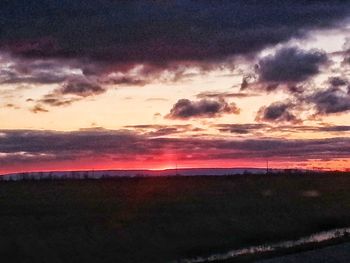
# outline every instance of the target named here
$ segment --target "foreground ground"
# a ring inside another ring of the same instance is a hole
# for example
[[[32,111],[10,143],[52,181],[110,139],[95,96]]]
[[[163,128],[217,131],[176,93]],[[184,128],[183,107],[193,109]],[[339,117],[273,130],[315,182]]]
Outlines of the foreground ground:
[[[95,181],[91,180],[79,181],[0,182],[0,258],[6,262],[48,262],[52,263],[91,262],[97,263],[102,262],[169,262],[179,259],[197,256],[204,256],[237,248],[289,239],[294,239],[316,232],[350,225],[350,176],[312,176],[284,175],[278,176],[189,177],[120,179]]]

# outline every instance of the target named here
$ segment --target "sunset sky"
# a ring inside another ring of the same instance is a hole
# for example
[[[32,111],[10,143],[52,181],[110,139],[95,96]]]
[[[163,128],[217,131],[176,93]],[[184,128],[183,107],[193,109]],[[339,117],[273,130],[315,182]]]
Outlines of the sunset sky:
[[[59,0],[2,0],[0,4],[0,173],[49,170],[112,169],[159,169],[179,167],[264,167],[268,159],[271,167],[281,168],[350,169],[350,3],[346,1],[265,1],[185,0],[173,1]]]

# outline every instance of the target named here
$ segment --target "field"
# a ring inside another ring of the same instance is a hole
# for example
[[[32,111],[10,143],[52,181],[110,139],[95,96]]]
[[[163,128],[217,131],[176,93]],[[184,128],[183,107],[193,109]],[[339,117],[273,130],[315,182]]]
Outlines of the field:
[[[102,262],[170,262],[180,259],[197,256],[203,256],[238,248],[300,237],[319,231],[350,226],[350,175],[327,175],[307,176],[291,175],[269,176],[248,175],[227,177],[171,177],[149,178],[128,178],[108,180],[26,181],[0,183],[0,262],[48,262],[52,263],[91,262],[97,263]]]

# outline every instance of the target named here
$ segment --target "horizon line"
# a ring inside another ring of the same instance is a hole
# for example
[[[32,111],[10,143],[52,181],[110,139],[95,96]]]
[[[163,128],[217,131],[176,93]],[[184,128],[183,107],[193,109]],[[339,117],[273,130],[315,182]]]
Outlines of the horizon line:
[[[230,169],[235,170],[262,170],[267,172],[266,167],[202,167],[204,168],[196,167],[185,167],[177,168],[173,167],[175,168],[153,169],[142,168],[136,169],[131,168],[127,169],[120,169],[116,168],[110,169],[84,169],[64,170],[60,169],[31,171],[22,171],[6,173],[0,173],[0,176],[12,175],[19,174],[42,173],[47,173],[54,172],[58,173],[71,172],[104,172],[108,171],[111,172],[116,171],[114,172],[121,171],[139,171],[160,172],[165,171],[198,170],[209,170],[213,169],[220,170],[226,170]],[[294,170],[298,171],[321,172],[349,172],[350,168],[346,168],[342,170],[340,169],[335,169],[319,168],[315,169],[293,168],[275,168],[269,167],[267,171],[274,171],[278,170],[283,171]]]

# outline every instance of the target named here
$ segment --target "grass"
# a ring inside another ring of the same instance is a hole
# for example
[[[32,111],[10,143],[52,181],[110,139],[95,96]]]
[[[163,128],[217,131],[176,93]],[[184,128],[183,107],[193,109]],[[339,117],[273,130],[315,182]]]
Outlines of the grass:
[[[48,262],[52,263],[91,262],[168,262],[178,259],[196,256],[203,256],[242,247],[297,238],[316,232],[350,225],[350,176],[336,175],[300,176],[296,175],[262,176],[247,176],[215,177],[124,178],[111,180],[59,181],[38,181],[0,182],[0,257],[3,262]]]

